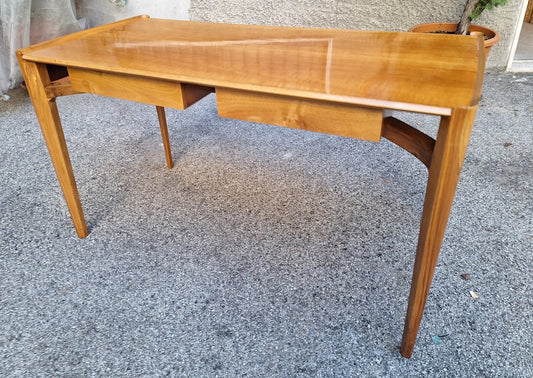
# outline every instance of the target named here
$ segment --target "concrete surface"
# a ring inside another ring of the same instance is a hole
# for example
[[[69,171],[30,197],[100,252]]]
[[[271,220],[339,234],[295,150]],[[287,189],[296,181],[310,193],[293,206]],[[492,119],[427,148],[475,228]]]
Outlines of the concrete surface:
[[[483,96],[415,351],[411,361],[401,357],[399,351],[426,177],[425,168],[416,159],[387,141],[377,144],[333,136],[218,118],[213,95],[183,112],[167,111],[176,168],[167,170],[154,107],[88,95],[80,95],[57,99],[90,232],[85,240],[76,237],[28,97],[21,89],[10,91],[11,100],[0,105],[0,377],[100,376],[291,377],[317,376],[406,377],[529,377],[533,376],[532,265],[532,75],[487,74]],[[406,114],[401,117],[434,134],[436,119]]]

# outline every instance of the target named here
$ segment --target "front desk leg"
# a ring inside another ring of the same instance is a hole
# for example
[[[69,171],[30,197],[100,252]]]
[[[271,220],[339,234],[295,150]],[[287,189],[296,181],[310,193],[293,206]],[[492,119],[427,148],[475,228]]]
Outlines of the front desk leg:
[[[468,142],[477,107],[454,108],[451,116],[442,118],[429,169],[429,175],[425,198],[418,244],[416,255],[406,318],[401,348],[402,356],[409,358],[412,354],[433,275],[448,219]]]
[[[55,97],[48,97],[45,87],[51,82],[45,65],[32,62],[26,61],[19,55],[19,60],[30,96],[32,100],[39,123],[53,164],[75,227],[78,236],[82,238],[88,235],[87,227],[85,222],[80,200],[63,132],[57,107]]]

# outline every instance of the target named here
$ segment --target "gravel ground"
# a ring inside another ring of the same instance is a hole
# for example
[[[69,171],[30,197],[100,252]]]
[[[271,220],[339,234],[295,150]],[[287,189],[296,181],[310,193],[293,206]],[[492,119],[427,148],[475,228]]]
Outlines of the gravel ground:
[[[331,376],[533,377],[532,272],[532,145],[533,75],[487,74],[483,96],[413,357],[409,360],[400,357],[399,351],[427,172],[420,162],[388,141],[377,143],[218,118],[213,94],[185,111],[167,110],[175,167],[167,170],[154,107],[86,94],[60,98],[58,103],[90,234],[83,240],[76,237],[30,102],[23,89],[10,91],[11,100],[0,103],[0,377],[100,376],[274,376],[278,377]],[[401,113],[400,117],[434,135],[438,118]]]

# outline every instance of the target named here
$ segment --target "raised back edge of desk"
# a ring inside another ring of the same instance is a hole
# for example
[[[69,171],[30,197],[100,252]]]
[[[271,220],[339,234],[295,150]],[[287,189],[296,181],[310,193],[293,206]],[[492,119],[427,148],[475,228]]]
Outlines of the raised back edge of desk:
[[[28,54],[34,51],[44,48],[50,47],[87,36],[95,34],[105,30],[114,28],[114,27],[138,21],[138,20],[150,18],[150,15],[141,15],[133,17],[111,23],[95,27],[70,34],[50,40],[34,44],[30,46],[19,49],[18,52],[22,53],[22,57],[24,60],[24,54]]]

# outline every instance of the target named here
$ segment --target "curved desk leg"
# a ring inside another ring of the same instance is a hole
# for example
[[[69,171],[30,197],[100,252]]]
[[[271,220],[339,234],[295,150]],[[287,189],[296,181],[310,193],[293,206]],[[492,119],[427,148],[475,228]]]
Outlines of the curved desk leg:
[[[87,227],[85,222],[80,200],[64,136],[56,103],[55,98],[48,96],[45,87],[50,84],[50,80],[47,70],[46,65],[23,60],[19,55],[19,60],[24,76],[46,144],[66,201],[69,210],[78,236],[82,238],[88,235]]]
[[[412,354],[422,316],[448,219],[468,142],[477,107],[458,108],[454,109],[451,116],[442,118],[429,169],[429,175],[423,211],[409,299],[401,348],[402,356],[409,358]]]
[[[161,131],[166,158],[167,166],[169,169],[173,168],[172,156],[170,146],[166,116],[164,107],[160,106],[156,106],[157,113]]]

